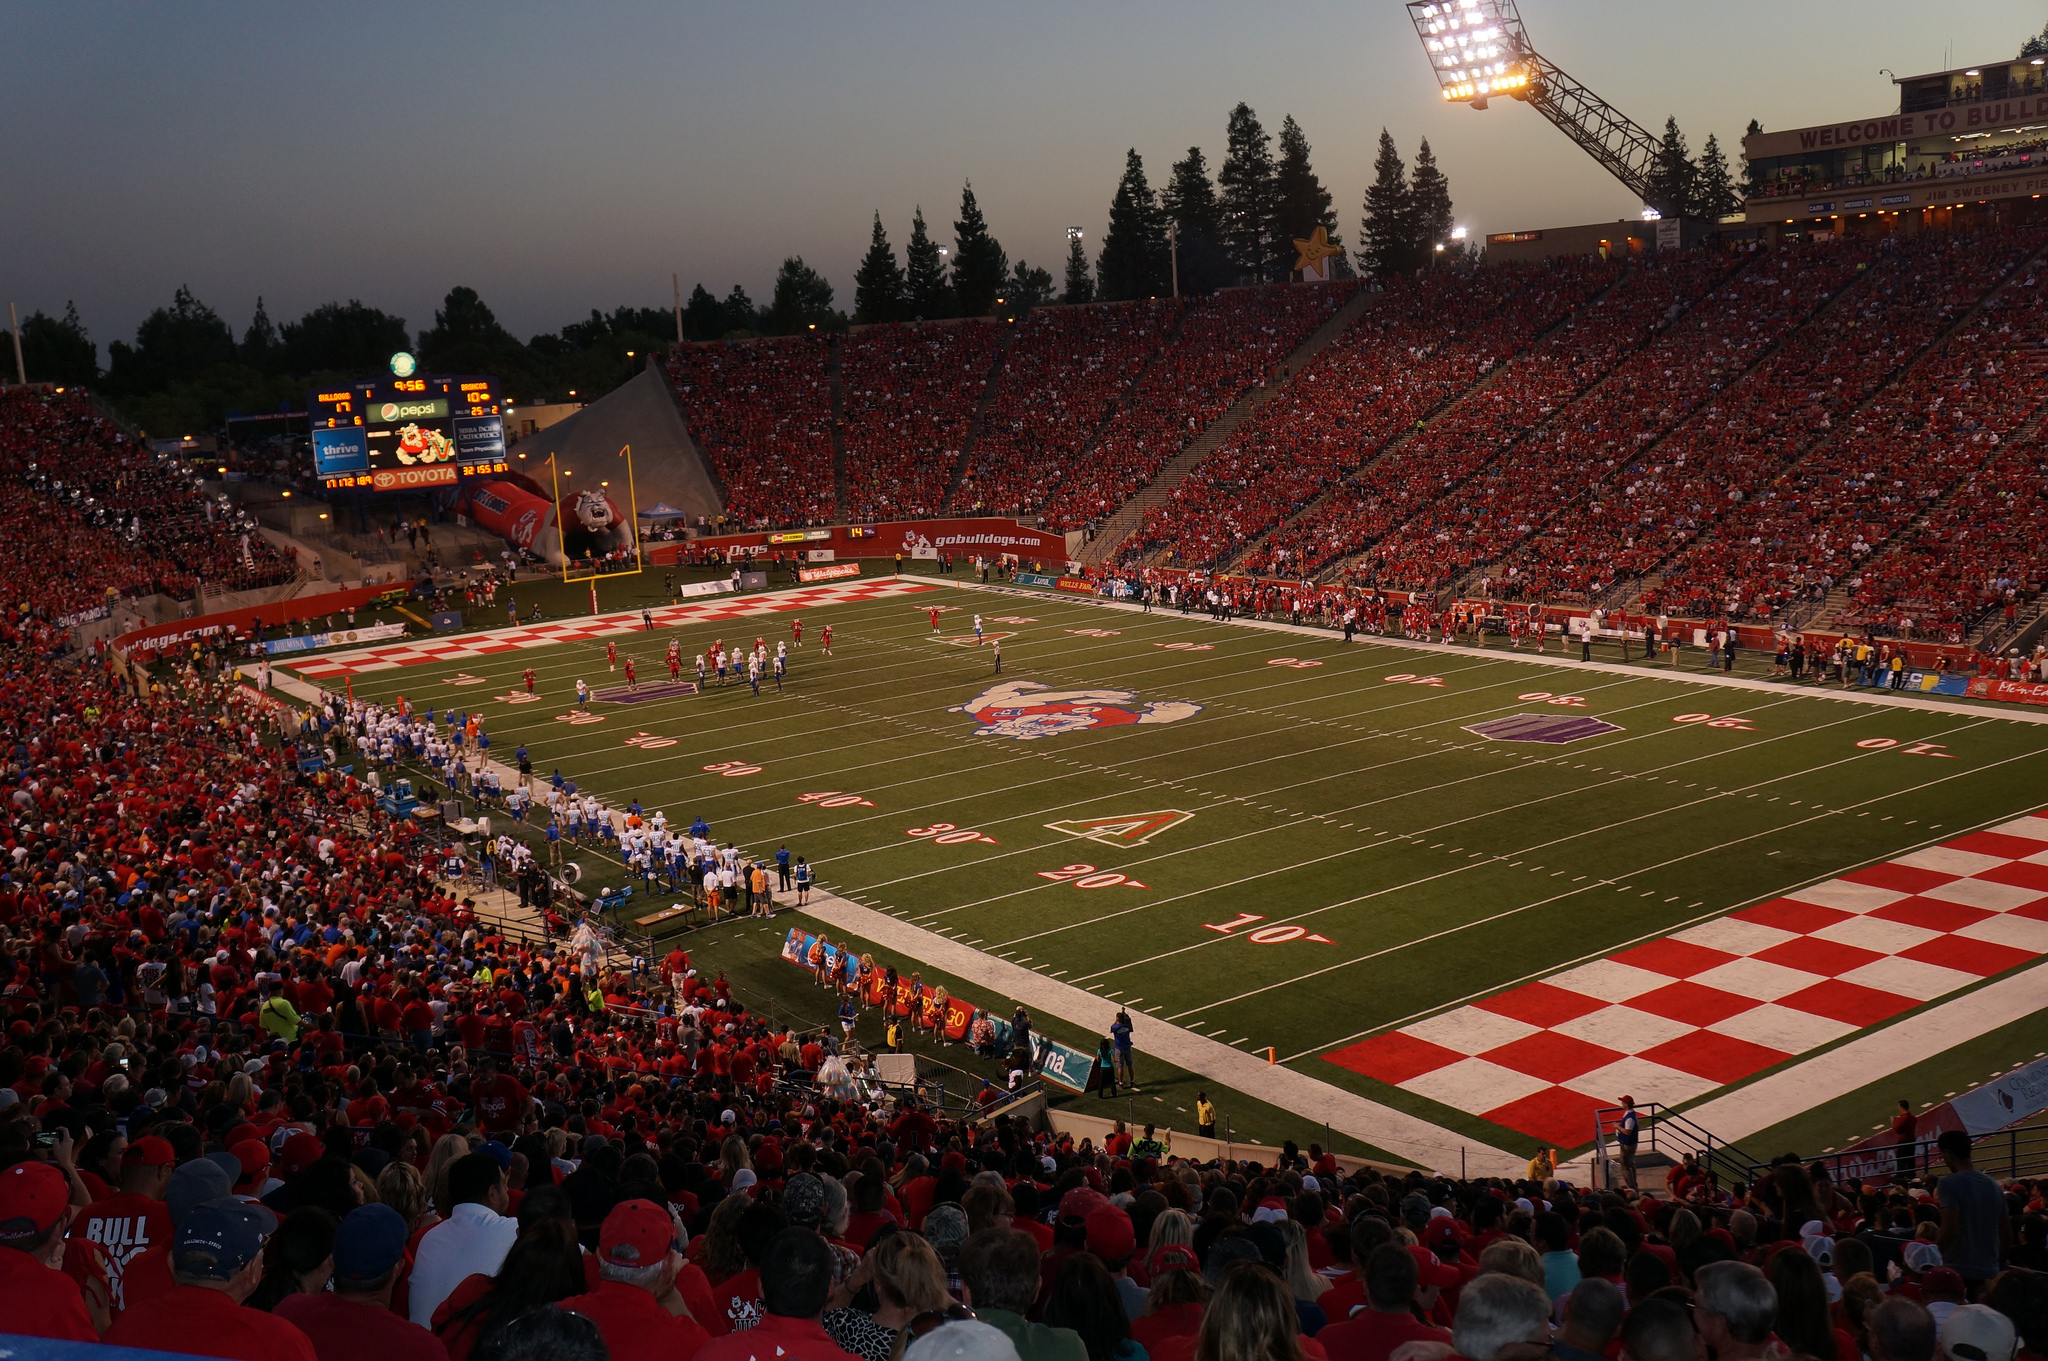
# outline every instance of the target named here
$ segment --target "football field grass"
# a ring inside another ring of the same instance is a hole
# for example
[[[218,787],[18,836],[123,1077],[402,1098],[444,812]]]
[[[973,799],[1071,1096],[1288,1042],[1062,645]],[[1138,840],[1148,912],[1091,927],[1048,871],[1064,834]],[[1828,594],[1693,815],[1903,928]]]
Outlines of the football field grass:
[[[1587,1142],[1587,1112],[1633,1079],[1658,1099],[1685,1102],[1941,995],[1927,971],[1955,975],[1950,990],[2020,967],[2048,949],[2011,930],[1960,961],[1944,927],[1913,920],[1747,924],[1748,949],[1715,919],[2040,808],[2048,728],[1999,713],[1849,703],[1808,687],[1726,687],[1667,670],[1538,666],[1501,645],[1426,649],[1108,609],[1078,600],[904,584],[907,593],[790,608],[803,594],[750,598],[767,613],[614,635],[645,686],[667,678],[660,656],[673,635],[689,656],[712,642],[790,641],[793,616],[805,624],[784,690],[732,684],[700,694],[571,708],[576,680],[614,687],[601,638],[354,673],[356,696],[482,711],[498,760],[524,742],[538,775],[560,772],[616,806],[633,800],[766,856],[784,843],[841,896],[1103,997],[1148,1017],[1287,1063],[1305,1074],[1503,1147]],[[1537,1008],[1563,970],[1599,969],[1627,951],[1677,991],[1657,1011],[1681,1031],[1634,1045],[1612,1031],[1627,999],[1586,986],[1604,1021],[1563,1000],[1554,1014],[1503,1013],[1501,1033],[1456,1039],[1428,1028],[1506,990]],[[509,702],[531,665],[542,700]],[[976,612],[1003,659],[972,637]],[[1788,1031],[1781,1012],[1830,1022]],[[1658,1073],[1691,1075],[1659,1091]]]

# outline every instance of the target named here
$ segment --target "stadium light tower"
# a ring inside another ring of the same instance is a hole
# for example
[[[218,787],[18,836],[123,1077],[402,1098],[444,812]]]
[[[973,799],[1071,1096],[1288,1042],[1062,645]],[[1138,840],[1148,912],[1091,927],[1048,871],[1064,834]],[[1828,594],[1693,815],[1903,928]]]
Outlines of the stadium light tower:
[[[1505,95],[1532,105],[1649,206],[1673,217],[1682,207],[1652,189],[1652,178],[1661,150],[1660,140],[1534,50],[1513,0],[1410,0],[1406,7],[1436,73],[1444,100],[1465,102],[1484,110],[1491,95]]]

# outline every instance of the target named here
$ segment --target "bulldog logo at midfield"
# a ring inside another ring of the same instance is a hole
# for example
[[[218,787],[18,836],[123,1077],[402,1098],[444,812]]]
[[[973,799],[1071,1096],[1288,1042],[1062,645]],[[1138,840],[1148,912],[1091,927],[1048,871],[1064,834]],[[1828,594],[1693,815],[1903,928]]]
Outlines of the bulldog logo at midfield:
[[[994,685],[970,701],[949,711],[970,713],[981,725],[974,734],[1027,740],[1076,731],[1133,724],[1159,724],[1176,722],[1200,712],[1203,706],[1187,702],[1169,701],[1139,705],[1134,692],[1105,688],[1057,690],[1036,682],[1020,681]]]

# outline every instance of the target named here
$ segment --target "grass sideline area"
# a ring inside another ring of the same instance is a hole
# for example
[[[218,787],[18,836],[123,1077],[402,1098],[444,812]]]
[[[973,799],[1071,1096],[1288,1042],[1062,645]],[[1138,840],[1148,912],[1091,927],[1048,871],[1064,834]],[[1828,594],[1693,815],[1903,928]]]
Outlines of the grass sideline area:
[[[784,693],[730,685],[698,695],[594,707],[600,722],[568,722],[574,681],[616,685],[597,639],[354,674],[357,696],[482,709],[499,759],[526,742],[541,775],[558,768],[611,803],[637,799],[765,855],[784,842],[819,865],[820,881],[850,899],[1227,1044],[1277,1054],[1300,1071],[1479,1139],[1527,1147],[1529,1134],[1324,1059],[1357,1040],[1827,877],[2034,810],[2048,729],[1999,715],[1877,707],[1791,687],[1738,691],[1666,671],[1570,673],[1529,663],[1502,646],[1434,651],[1216,624],[1200,616],[1119,611],[1058,597],[939,589],[779,612],[797,598],[748,597],[770,612],[617,637],[645,681],[667,678],[660,654],[672,634],[690,655],[713,640],[787,642],[794,614],[806,625]],[[995,694],[992,649],[973,639],[973,615],[1003,647],[1003,677],[1052,690]],[[617,579],[609,606],[636,607],[625,593],[660,592],[658,575]],[[526,666],[535,668],[544,702],[504,703]],[[819,627],[834,626],[834,657],[821,657]],[[591,857],[594,884],[618,872]]]

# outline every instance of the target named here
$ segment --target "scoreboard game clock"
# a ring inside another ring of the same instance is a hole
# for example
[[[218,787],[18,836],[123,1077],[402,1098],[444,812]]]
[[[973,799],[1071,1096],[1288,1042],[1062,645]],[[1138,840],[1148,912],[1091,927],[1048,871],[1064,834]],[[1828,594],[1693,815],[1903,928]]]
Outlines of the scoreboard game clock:
[[[315,472],[327,490],[402,491],[454,485],[466,478],[509,472],[503,424],[503,407],[493,379],[487,376],[396,376],[308,394]]]

